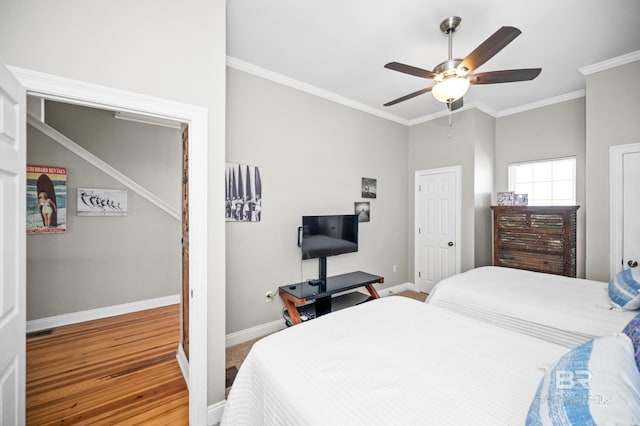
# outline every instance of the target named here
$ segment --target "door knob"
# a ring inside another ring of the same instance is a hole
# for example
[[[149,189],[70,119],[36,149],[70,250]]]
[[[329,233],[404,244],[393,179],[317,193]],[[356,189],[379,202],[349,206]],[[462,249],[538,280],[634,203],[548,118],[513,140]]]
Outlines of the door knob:
[[[634,260],[629,260],[627,263],[629,267],[633,268],[638,266],[638,261]]]
[[[448,241],[448,246],[450,247],[454,246],[454,244],[451,240],[449,243]],[[637,266],[637,261],[636,264]]]

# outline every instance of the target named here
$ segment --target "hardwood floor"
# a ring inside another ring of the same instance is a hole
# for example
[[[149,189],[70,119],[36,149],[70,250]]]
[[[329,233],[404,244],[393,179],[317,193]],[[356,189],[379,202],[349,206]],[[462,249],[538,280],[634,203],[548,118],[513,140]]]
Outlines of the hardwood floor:
[[[119,424],[188,425],[188,392],[175,356],[179,341],[179,304],[166,307],[56,328],[51,334],[27,338],[26,425],[81,424],[101,425],[106,424]]]

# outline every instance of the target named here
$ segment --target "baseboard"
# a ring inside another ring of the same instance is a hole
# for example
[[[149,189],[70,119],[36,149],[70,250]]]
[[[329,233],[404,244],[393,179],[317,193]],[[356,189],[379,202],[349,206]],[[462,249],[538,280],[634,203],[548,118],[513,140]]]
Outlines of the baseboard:
[[[284,319],[280,319],[275,321],[274,321],[237,332],[231,333],[226,335],[226,347],[233,346],[257,338],[262,337],[286,328]]]
[[[33,320],[27,321],[26,328],[26,333],[30,332],[93,320],[124,314],[180,303],[180,294],[167,296],[105,307],[65,314]]]
[[[177,352],[176,359],[180,368],[186,384],[188,388],[190,383],[189,376],[189,362],[184,351],[183,347],[181,343],[179,343]]]
[[[383,297],[392,295],[400,293],[404,291],[410,290],[415,291],[415,285],[412,283],[407,282],[407,283],[400,284],[393,286],[377,290],[380,296]]]
[[[211,426],[219,424],[221,421],[226,401],[224,400],[216,403],[212,405],[208,406],[207,421],[207,426]]]

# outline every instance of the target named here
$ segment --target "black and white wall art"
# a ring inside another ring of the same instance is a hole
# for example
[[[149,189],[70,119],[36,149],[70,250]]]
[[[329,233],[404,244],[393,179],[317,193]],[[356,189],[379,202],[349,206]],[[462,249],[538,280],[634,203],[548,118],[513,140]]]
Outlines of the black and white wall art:
[[[77,188],[77,216],[126,216],[128,211],[128,206],[127,201],[128,193],[126,189],[109,189],[87,188]]]
[[[368,178],[362,177],[362,198],[377,198],[377,180],[373,178]]]
[[[225,182],[225,217],[226,221],[247,222],[257,222],[261,221],[262,202],[262,170],[260,167],[243,164],[231,163],[226,163]]]
[[[355,207],[355,214],[358,215],[358,222],[369,222],[370,220],[370,202],[356,202],[354,203]]]

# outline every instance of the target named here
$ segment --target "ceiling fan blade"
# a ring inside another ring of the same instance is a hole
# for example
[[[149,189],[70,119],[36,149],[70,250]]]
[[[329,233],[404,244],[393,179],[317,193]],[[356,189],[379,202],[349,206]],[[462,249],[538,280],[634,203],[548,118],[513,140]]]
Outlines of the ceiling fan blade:
[[[463,107],[463,99],[462,97],[457,100],[453,102],[449,103],[447,103],[447,106],[450,111],[454,111]]]
[[[423,78],[430,79],[438,75],[430,71],[408,65],[396,62],[390,62],[383,67],[393,70],[404,73]]]
[[[478,68],[495,55],[517,37],[522,32],[515,27],[503,26],[466,57],[458,67],[457,69],[466,68],[468,73]]]
[[[523,81],[534,80],[540,73],[542,68],[531,68],[529,69],[521,69],[509,70],[495,71],[475,74],[468,76],[470,84],[487,84],[502,83]]]
[[[428,92],[432,90],[432,87],[428,87],[404,96],[384,104],[384,106],[391,106],[417,96]]]

